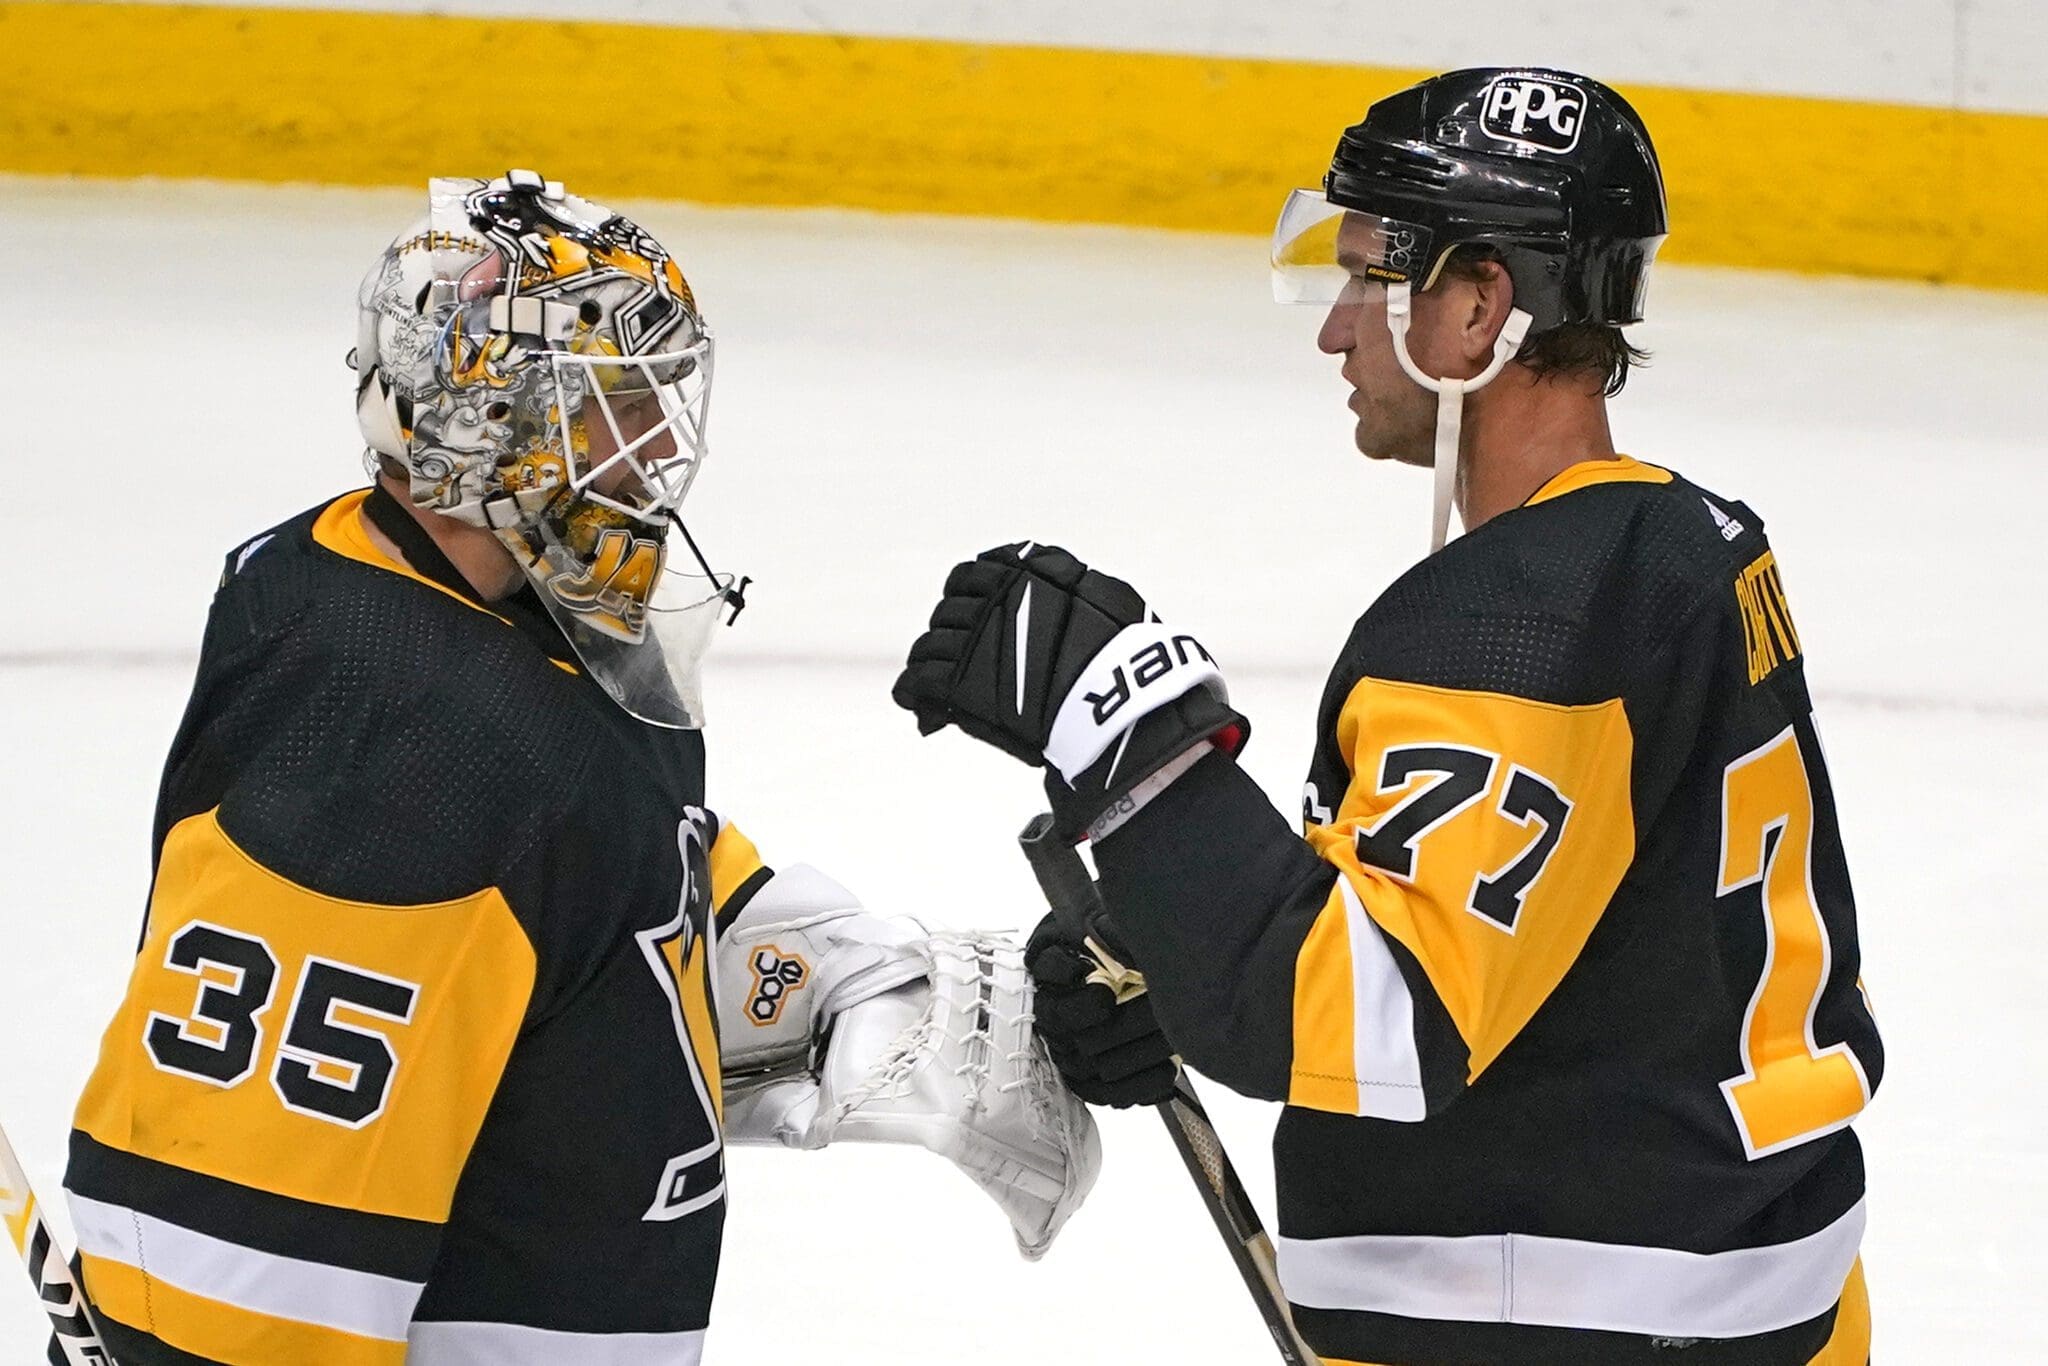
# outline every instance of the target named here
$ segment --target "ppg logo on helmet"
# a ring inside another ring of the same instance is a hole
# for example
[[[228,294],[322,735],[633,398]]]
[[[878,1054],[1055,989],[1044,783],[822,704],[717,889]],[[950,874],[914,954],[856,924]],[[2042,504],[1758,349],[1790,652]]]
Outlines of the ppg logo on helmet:
[[[1521,148],[1556,154],[1568,153],[1577,146],[1584,123],[1586,96],[1583,90],[1569,83],[1531,76],[1509,76],[1496,79],[1486,90],[1480,128],[1489,137]]]

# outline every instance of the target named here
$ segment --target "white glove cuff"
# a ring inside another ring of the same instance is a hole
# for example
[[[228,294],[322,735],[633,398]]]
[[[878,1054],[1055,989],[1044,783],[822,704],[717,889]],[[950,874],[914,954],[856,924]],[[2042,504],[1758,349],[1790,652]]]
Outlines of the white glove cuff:
[[[1207,686],[1220,700],[1228,702],[1224,680],[1210,653],[1190,634],[1173,630],[1156,620],[1123,627],[1091,660],[1062,701],[1051,728],[1045,752],[1047,760],[1071,784],[1140,720],[1198,686]]]

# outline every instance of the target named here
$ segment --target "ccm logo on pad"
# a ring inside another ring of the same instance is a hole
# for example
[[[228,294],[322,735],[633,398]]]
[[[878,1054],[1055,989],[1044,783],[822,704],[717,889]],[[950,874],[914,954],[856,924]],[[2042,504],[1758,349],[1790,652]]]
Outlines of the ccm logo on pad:
[[[1587,97],[1581,88],[1564,82],[1529,76],[1497,78],[1487,89],[1481,119],[1481,130],[1489,137],[1524,148],[1551,153],[1568,153],[1577,146],[1583,125]]]

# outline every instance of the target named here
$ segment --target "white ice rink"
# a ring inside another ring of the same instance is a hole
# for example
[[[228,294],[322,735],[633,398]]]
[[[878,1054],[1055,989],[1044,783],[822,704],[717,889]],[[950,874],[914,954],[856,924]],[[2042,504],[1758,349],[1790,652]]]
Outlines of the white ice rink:
[[[873,908],[947,923],[1026,928],[1041,909],[1012,837],[1038,801],[1030,773],[954,735],[924,742],[886,696],[896,665],[954,559],[1021,536],[1060,542],[1129,579],[1214,647],[1257,731],[1246,762],[1284,811],[1295,809],[1322,672],[1353,618],[1424,547],[1427,480],[1349,454],[1343,383],[1313,343],[1318,314],[1268,303],[1262,244],[1246,238],[624,204],[678,252],[719,337],[712,459],[687,511],[713,562],[756,577],[751,606],[710,664],[711,804],[741,820],[771,862],[812,861],[861,892]],[[1807,649],[1860,901],[1868,981],[1887,1040],[1888,1077],[1865,1122],[1877,1359],[1890,1365],[2048,1362],[2048,857],[2048,550],[2039,526],[2048,500],[2048,298],[1663,268],[1641,338],[1658,356],[1614,408],[1621,446],[1750,504],[1768,518]],[[0,245],[11,265],[0,300],[8,543],[21,579],[6,595],[0,655],[0,1115],[46,1195],[57,1192],[69,1113],[123,983],[146,892],[151,803],[224,549],[360,479],[346,353],[357,277],[418,195],[0,180]],[[1019,1261],[996,1210],[939,1161],[909,1151],[736,1152],[729,1240],[709,1358],[715,1363],[1261,1363],[1271,1352],[1153,1117],[1105,1116],[1106,1166],[1096,1194],[1041,1265]],[[0,1264],[0,1366],[40,1361],[38,1317],[25,1280]],[[1265,1106],[1219,1102],[1248,1182],[1265,1199]]]

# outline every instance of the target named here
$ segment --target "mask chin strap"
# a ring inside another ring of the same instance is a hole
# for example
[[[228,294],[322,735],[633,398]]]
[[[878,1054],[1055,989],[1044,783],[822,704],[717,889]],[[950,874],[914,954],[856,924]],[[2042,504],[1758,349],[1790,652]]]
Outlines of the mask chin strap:
[[[671,523],[680,534],[701,569],[707,581],[715,587],[719,582],[719,576],[712,569],[677,512],[672,509],[668,515]],[[731,609],[731,614],[726,621],[727,626],[733,624],[747,604],[745,594],[751,583],[751,576],[741,576],[736,584],[719,590],[720,595]]]
[[[1436,393],[1439,399],[1435,433],[1434,484],[1431,553],[1441,549],[1446,543],[1459,457],[1464,397],[1494,381],[1518,351],[1534,319],[1525,310],[1513,308],[1495,343],[1493,360],[1481,374],[1466,380],[1447,380],[1424,375],[1409,353],[1407,335],[1411,319],[1411,285],[1402,283],[1387,285],[1387,318],[1397,359],[1408,376],[1417,384]]]

